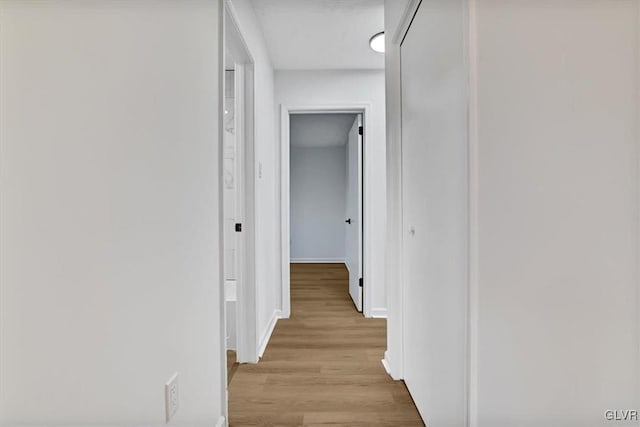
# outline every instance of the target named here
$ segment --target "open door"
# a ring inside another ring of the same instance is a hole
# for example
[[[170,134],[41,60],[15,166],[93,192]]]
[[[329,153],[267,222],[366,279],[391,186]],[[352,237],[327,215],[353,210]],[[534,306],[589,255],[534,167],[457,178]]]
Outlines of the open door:
[[[235,70],[225,63],[227,68],[225,72],[224,130],[223,145],[223,212],[224,216],[223,239],[224,274],[226,309],[227,310],[226,339],[228,353],[227,357],[235,357],[236,343],[236,294],[237,280],[236,273],[237,269],[236,257],[238,244],[237,235],[234,230],[237,217],[237,209],[236,144],[235,119],[236,104],[235,99]]]
[[[358,114],[350,131],[346,149],[347,157],[346,226],[346,252],[345,261],[349,274],[349,293],[358,311],[362,312],[363,308],[363,247],[362,243],[363,229],[363,204],[362,157],[363,153],[362,116]]]
[[[257,363],[259,359],[257,322],[256,324],[255,249],[255,194],[254,157],[254,74],[253,63],[235,21],[232,5],[225,1],[225,66],[228,71],[226,75],[228,83],[225,103],[225,143],[223,152],[224,160],[223,167],[225,196],[223,201],[225,234],[224,240],[227,323],[227,332],[229,349],[235,349],[238,363]]]

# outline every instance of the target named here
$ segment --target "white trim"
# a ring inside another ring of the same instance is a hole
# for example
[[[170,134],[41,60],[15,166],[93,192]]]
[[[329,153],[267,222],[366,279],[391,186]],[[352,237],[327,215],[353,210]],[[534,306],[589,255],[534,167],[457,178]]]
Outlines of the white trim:
[[[238,249],[237,254],[237,271],[236,275],[238,283],[236,287],[237,301],[236,307],[237,359],[240,363],[258,363],[257,336],[257,296],[255,272],[255,249],[256,245],[255,226],[255,177],[253,164],[255,156],[253,128],[250,117],[246,113],[255,107],[246,105],[247,97],[253,97],[252,91],[253,87],[246,87],[252,83],[253,77],[249,66],[236,64],[235,69],[236,93],[236,142],[237,200],[237,221],[243,224],[245,232],[239,234],[237,240]]]
[[[289,135],[290,129],[289,116],[289,112],[283,104],[280,111],[281,117],[281,126],[280,133],[281,137],[280,146],[281,157],[280,162],[280,169],[281,191],[280,195],[281,209],[281,281],[282,287],[281,294],[282,298],[281,305],[282,315],[285,319],[290,317],[290,185],[289,174],[290,154]]]
[[[384,357],[381,361],[382,364],[387,374],[391,376],[390,364],[388,360],[388,353],[389,352],[385,351]]]
[[[376,318],[387,318],[387,309],[385,308],[373,308],[371,311],[371,317]]]
[[[347,269],[350,274],[351,272],[351,268],[350,264],[346,258],[345,258],[344,262],[345,266]]]
[[[637,28],[636,33],[636,76],[640,75],[640,4],[639,2],[636,12],[636,24]],[[638,102],[637,106],[636,139],[638,146],[640,146],[640,81],[636,80],[636,94]],[[640,150],[637,150],[637,162],[638,172],[636,176],[636,183],[640,182],[640,177],[638,173],[640,173]],[[638,381],[636,403],[640,408],[640,381]],[[636,276],[637,278],[640,271],[640,251],[637,251],[638,257]],[[636,203],[637,203],[636,208],[640,208],[640,187],[639,185]],[[640,292],[637,292],[637,307],[640,307]],[[640,238],[640,223],[637,227],[638,238]],[[640,324],[636,326],[640,332]],[[637,316],[636,323],[640,320]],[[640,345],[640,338],[638,342]],[[636,216],[638,219],[640,216]]]
[[[395,33],[394,33],[392,41],[395,44],[400,44],[404,38],[404,37],[407,32],[415,14],[422,0],[410,0],[406,7],[402,17],[400,20]]]
[[[640,150],[638,149],[640,146],[640,82],[637,77],[635,83],[636,107],[636,124],[635,128],[636,150],[636,170],[635,183],[640,183]],[[636,76],[640,76],[640,2],[636,2],[636,9],[635,13],[636,17],[636,49],[635,53],[636,69]],[[636,188],[636,238],[640,238],[640,225],[638,211],[640,208],[640,185]],[[636,382],[636,405],[640,408],[640,381]],[[637,250],[636,279],[640,274],[640,251]],[[640,335],[640,316],[636,316],[636,334]],[[636,292],[636,307],[640,307],[640,292]],[[637,337],[636,345],[640,344],[640,336]],[[636,351],[640,353],[640,348]],[[637,243],[635,248],[638,249]]]
[[[226,418],[224,416],[220,416],[216,424],[216,427],[225,427],[227,426],[226,422]]]
[[[258,354],[260,358],[262,358],[278,320],[281,318],[281,314],[280,310],[274,310],[274,311],[267,327],[261,338],[260,343],[258,349]]]
[[[253,77],[249,66],[236,64],[235,71],[236,91],[236,136],[237,140],[236,149],[237,192],[238,196],[237,221],[243,224],[245,232],[239,234],[237,240],[238,249],[237,254],[237,280],[236,293],[238,302],[236,306],[237,360],[241,363],[258,363],[257,336],[257,296],[255,272],[255,249],[256,245],[255,226],[255,209],[254,138],[251,117],[245,117],[254,106],[240,105],[249,97],[253,98],[252,89],[246,86],[252,83]]]
[[[220,364],[220,383],[218,384],[220,396],[220,406],[223,420],[228,414],[227,367],[226,336],[226,319],[227,315],[224,280],[224,246],[223,242],[224,222],[224,194],[223,181],[218,179],[218,232],[220,237],[218,241],[218,273],[219,323],[219,347],[218,351]],[[217,0],[218,16],[218,62],[217,66],[218,74],[218,139],[217,143],[218,169],[220,173],[224,168],[223,144],[224,140],[224,112],[225,76],[225,45],[224,38],[226,22],[226,8],[223,0]],[[211,230],[203,230],[209,232]]]
[[[386,84],[388,93],[397,91],[396,104],[387,106],[387,121],[397,121],[397,126],[391,127],[387,125],[387,204],[387,267],[386,275],[388,302],[388,309],[391,319],[388,323],[387,346],[388,352],[392,357],[385,357],[391,370],[392,379],[399,380],[404,378],[404,346],[405,342],[404,329],[405,320],[404,311],[404,303],[403,252],[404,248],[402,152],[402,106],[401,97],[402,91],[401,76],[401,44],[420,5],[421,0],[412,0],[407,3],[402,17],[395,28],[385,28],[393,37],[388,37],[387,48],[387,73]],[[392,282],[396,286],[388,286]]]
[[[478,194],[479,190],[478,163],[478,146],[479,142],[478,127],[478,83],[477,20],[477,0],[468,0],[468,30],[467,39],[469,84],[468,93],[468,188],[469,195],[468,206],[469,211],[468,236],[469,251],[468,256],[468,287],[467,298],[468,304],[467,317],[467,370],[466,374],[467,394],[467,426],[472,427],[477,427],[479,422],[478,415],[478,365],[478,309],[479,287],[478,252]]]
[[[290,263],[341,263],[346,265],[345,259],[343,258],[297,258],[293,259],[293,257],[290,261]]]
[[[289,146],[289,121],[291,113],[306,114],[340,113],[363,114],[363,125],[365,137],[372,134],[372,104],[363,102],[333,105],[321,105],[295,106],[281,105],[281,122],[280,136],[281,168],[280,172],[281,186],[281,252],[282,298],[281,305],[283,318],[288,318],[290,314],[290,197],[289,179],[290,169]],[[368,290],[372,288],[366,284],[370,283],[373,268],[372,259],[374,236],[374,230],[371,224],[371,202],[375,189],[371,184],[374,168],[372,161],[373,156],[365,156],[363,167],[364,195],[363,217],[364,227],[364,245],[363,249],[364,257],[363,275],[365,287],[363,302],[363,313],[365,317],[372,317],[372,293]]]
[[[237,301],[236,308],[237,360],[241,363],[258,363],[257,295],[255,272],[255,251],[256,245],[255,222],[255,169],[254,165],[255,155],[255,114],[254,73],[251,53],[238,26],[239,18],[231,0],[225,0],[229,28],[233,28],[234,36],[238,39],[233,46],[243,49],[237,55],[243,57],[235,64],[236,134],[237,207],[238,222],[242,223],[245,231],[239,234],[238,239],[236,286]],[[226,41],[225,48],[229,46]]]

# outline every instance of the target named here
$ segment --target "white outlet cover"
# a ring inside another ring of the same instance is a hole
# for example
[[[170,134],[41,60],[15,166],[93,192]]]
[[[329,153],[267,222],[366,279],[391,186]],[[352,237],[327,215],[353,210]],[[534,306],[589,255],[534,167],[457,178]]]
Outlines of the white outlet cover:
[[[179,404],[178,374],[177,371],[167,382],[165,385],[165,398],[166,420],[167,424],[171,420],[178,410]]]

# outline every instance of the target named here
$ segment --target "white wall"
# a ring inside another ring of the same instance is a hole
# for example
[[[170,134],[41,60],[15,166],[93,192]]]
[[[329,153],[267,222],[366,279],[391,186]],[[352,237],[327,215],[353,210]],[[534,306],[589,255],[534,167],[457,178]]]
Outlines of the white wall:
[[[178,4],[146,0],[131,3],[100,1],[31,2],[4,0],[0,2],[0,48],[2,52],[0,82],[0,190],[1,194],[0,251],[0,425],[164,425],[164,382],[179,371],[180,403],[175,425],[213,426],[223,412],[224,366],[222,339],[219,201],[220,4],[216,1],[188,1]]]
[[[612,425],[605,418],[606,409],[638,409],[640,405],[640,301],[638,264],[640,241],[640,162],[640,2],[634,1],[577,0],[508,2],[503,0],[470,0],[470,24],[461,36],[470,36],[470,163],[471,243],[469,347],[469,425],[479,427]],[[399,49],[387,39],[387,104],[389,137],[399,141]],[[389,293],[389,348],[387,355],[394,375],[403,376],[402,365],[395,357],[401,353],[401,288]],[[389,185],[390,215],[397,215],[400,168],[393,141],[389,141]],[[402,7],[394,0],[385,2],[388,35],[394,32]],[[390,252],[396,249],[401,230],[390,230]],[[616,425],[638,425],[617,421]]]
[[[366,136],[365,162],[372,167],[365,167],[366,180],[374,190],[371,199],[365,202],[369,207],[367,227],[375,231],[371,244],[373,250],[369,253],[365,253],[365,262],[371,263],[372,269],[365,292],[370,289],[372,294],[372,307],[374,314],[386,314],[386,296],[384,276],[386,212],[386,183],[385,176],[382,172],[385,168],[385,112],[384,89],[384,70],[340,71],[279,71],[275,72],[275,105],[310,106],[368,103],[372,104],[372,135]]]
[[[347,182],[346,177],[346,146],[322,147],[299,147],[291,146],[290,151],[290,177],[291,261],[314,261],[345,262],[345,223]]]
[[[279,140],[276,139],[274,100],[274,72],[257,18],[250,0],[231,0],[240,32],[246,44],[254,63],[255,77],[255,133],[256,181],[256,278],[258,317],[258,346],[264,344],[273,321],[281,307],[280,236],[280,213],[279,198],[280,176],[277,168]]]
[[[638,269],[639,261],[639,93],[639,1],[576,0],[509,2],[501,0],[482,0],[477,3],[478,216],[477,327],[477,419],[481,427],[561,425],[566,427],[610,425],[604,418],[605,409],[640,409]]]

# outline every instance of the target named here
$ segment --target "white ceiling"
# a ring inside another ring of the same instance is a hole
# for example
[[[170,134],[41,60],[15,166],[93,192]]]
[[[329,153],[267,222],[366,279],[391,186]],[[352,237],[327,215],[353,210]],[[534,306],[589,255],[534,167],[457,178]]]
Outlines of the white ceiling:
[[[335,147],[345,145],[348,139],[348,135],[355,120],[356,114],[292,114],[290,118],[290,142],[293,147],[302,147],[306,148],[319,147]]]
[[[384,55],[372,51],[369,46],[369,40],[374,34],[384,30],[384,0],[251,0],[263,31],[273,64],[276,69],[384,69]]]

